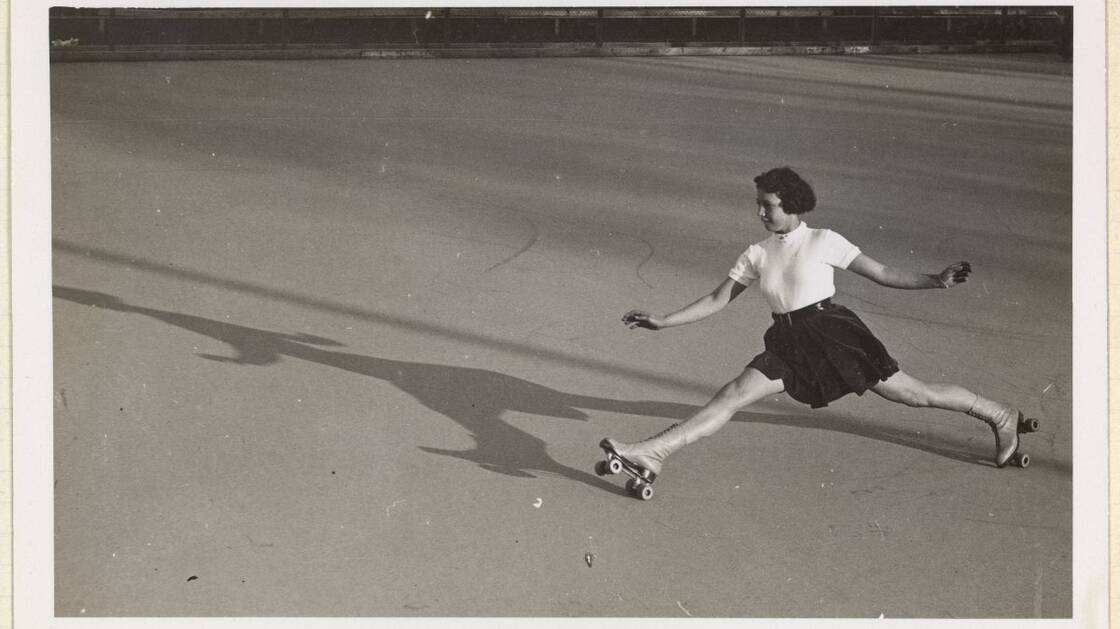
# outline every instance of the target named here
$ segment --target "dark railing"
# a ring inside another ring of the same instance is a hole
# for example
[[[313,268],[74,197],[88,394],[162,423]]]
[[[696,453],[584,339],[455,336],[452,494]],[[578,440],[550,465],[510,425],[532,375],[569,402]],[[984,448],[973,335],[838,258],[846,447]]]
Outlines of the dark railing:
[[[1061,47],[1073,19],[1068,7],[842,7],[596,8],[393,8],[341,9],[283,8],[199,9],[51,8],[50,35],[53,47],[97,48],[140,47],[243,47],[262,48],[319,47],[349,48],[580,45],[601,46],[605,44],[692,46],[744,46],[854,44],[988,44],[1033,43]]]

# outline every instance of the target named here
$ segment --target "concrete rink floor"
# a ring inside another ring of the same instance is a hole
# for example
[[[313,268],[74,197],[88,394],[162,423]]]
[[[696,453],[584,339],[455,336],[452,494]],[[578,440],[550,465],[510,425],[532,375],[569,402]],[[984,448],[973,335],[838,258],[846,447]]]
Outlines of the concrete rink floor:
[[[84,63],[51,65],[55,402],[55,606],[59,616],[1069,617],[1071,613],[1071,212],[1071,67],[1053,56],[975,56]],[[949,291],[894,291],[839,271],[837,300],[861,314],[907,372],[925,380],[957,382],[1043,418],[1042,432],[1024,437],[1029,469],[994,469],[992,432],[967,415],[895,406],[869,393],[813,411],[779,395],[744,410],[719,433],[670,458],[650,503],[627,497],[621,478],[594,475],[601,437],[639,439],[689,415],[760,350],[770,313],[755,287],[710,321],[662,332],[628,331],[618,320],[631,307],[668,313],[718,285],[745,246],[767,236],[755,216],[751,177],[776,165],[792,165],[814,184],[820,201],[807,223],[835,229],[885,264],[932,273],[959,259],[974,265],[969,283]]]

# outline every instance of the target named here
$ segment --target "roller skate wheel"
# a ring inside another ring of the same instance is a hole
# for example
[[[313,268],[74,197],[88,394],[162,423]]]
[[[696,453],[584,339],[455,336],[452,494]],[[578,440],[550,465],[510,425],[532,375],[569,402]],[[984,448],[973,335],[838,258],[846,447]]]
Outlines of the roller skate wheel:
[[[598,461],[595,465],[595,473],[600,476],[606,475],[610,473],[607,462],[605,461]]]
[[[1036,418],[1030,418],[1023,421],[1020,425],[1020,432],[1026,433],[1030,433],[1037,432],[1040,427],[1040,421]]]
[[[627,481],[626,489],[630,494],[644,501],[649,500],[653,497],[653,487],[649,484],[635,479],[631,479]]]
[[[1016,453],[1012,460],[1014,464],[1020,468],[1025,468],[1029,466],[1030,462],[1030,456],[1025,453]]]
[[[622,461],[613,458],[608,461],[607,468],[610,474],[617,474],[621,472],[623,468]]]

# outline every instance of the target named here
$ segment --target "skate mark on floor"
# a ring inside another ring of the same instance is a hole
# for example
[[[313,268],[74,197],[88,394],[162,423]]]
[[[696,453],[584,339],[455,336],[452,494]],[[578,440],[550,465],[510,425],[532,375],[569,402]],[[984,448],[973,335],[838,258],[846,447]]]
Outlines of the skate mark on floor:
[[[642,274],[642,267],[652,259],[655,254],[655,250],[652,244],[647,240],[643,238],[639,238],[640,242],[644,244],[648,250],[647,254],[637,266],[635,269],[635,275],[646,287],[652,289],[653,287],[644,277]]]
[[[962,518],[963,521],[974,522],[984,524],[1017,528],[1024,528],[1062,532],[1065,533],[1070,531],[1066,528],[1060,526],[1048,525],[1026,524],[1021,521],[1007,522],[987,519],[971,518]]]
[[[1035,343],[1056,342],[1069,343],[1069,335],[1039,333],[1017,330],[1006,327],[1002,328],[977,324],[975,319],[968,322],[959,323],[891,312],[876,312],[856,310],[857,315],[875,316],[904,321],[911,321],[929,325],[963,330],[985,336]],[[850,293],[846,295],[854,297]]]
[[[841,296],[845,299],[852,299],[876,308],[877,310],[870,314],[888,314],[890,309],[883,305],[860,296],[848,291],[837,289],[836,294]]]
[[[537,244],[540,238],[540,232],[537,226],[529,220],[532,231],[532,235],[527,243],[514,253],[485,269],[482,273],[489,273],[498,268],[512,261],[528,251]]]

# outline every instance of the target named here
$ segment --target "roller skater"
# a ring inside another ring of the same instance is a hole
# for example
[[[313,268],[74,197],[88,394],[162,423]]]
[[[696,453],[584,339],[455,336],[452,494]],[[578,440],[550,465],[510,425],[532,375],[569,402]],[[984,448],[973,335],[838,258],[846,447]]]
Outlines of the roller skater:
[[[834,303],[834,268],[848,270],[886,287],[905,289],[947,289],[967,281],[971,268],[968,262],[958,262],[933,275],[887,267],[871,258],[835,231],[810,228],[801,217],[816,207],[816,197],[810,185],[789,167],[772,169],[754,178],[759,219],[771,236],[747,248],[725,278],[713,291],[688,305],[663,317],[638,310],[627,312],[621,320],[631,329],[658,330],[697,322],[722,310],[756,281],[772,312],[773,323],[764,336],[764,351],[753,358],[741,374],[721,388],[717,394],[692,417],[642,441],[627,443],[608,438],[599,443],[608,457],[596,468],[600,474],[624,472],[631,476],[630,491],[644,499],[652,497],[652,484],[669,454],[719,430],[739,410],[764,397],[785,391],[793,399],[818,409],[851,392],[861,396],[867,389],[890,401],[913,407],[927,407],[963,412],[988,424],[995,436],[994,464],[1001,468],[1010,463],[1026,468],[1030,458],[1019,450],[1019,434],[1038,430],[1038,419],[1026,419],[1018,408],[986,398],[955,384],[925,383],[905,373],[863,322],[844,306]]]

